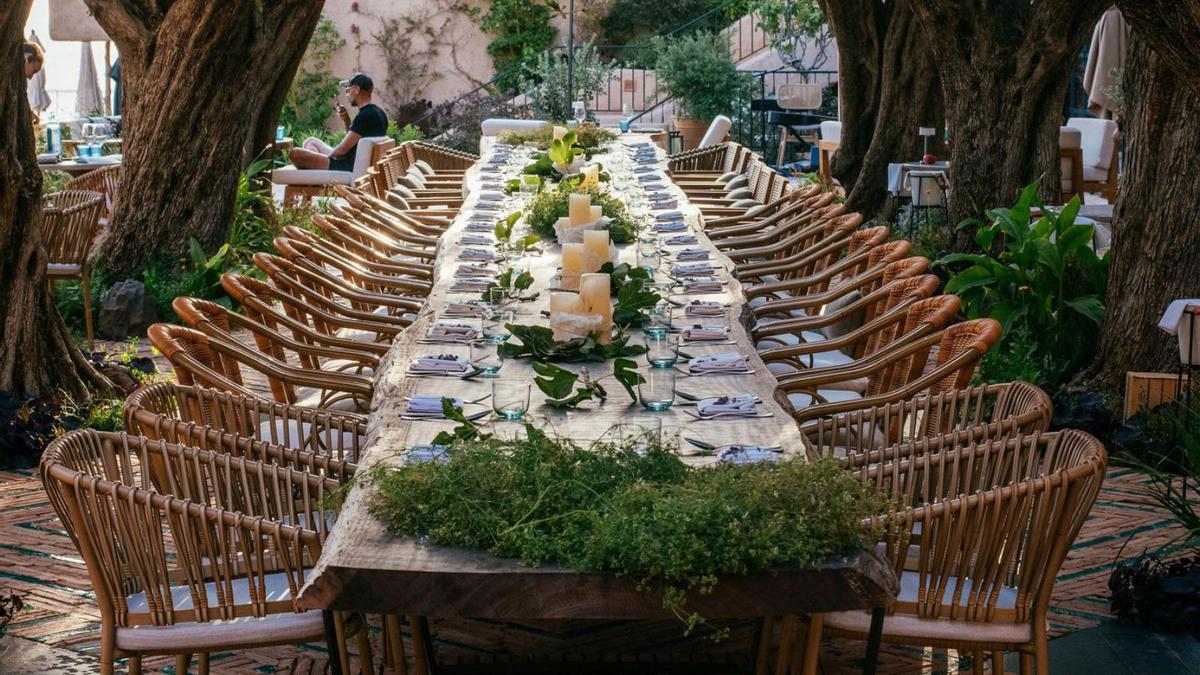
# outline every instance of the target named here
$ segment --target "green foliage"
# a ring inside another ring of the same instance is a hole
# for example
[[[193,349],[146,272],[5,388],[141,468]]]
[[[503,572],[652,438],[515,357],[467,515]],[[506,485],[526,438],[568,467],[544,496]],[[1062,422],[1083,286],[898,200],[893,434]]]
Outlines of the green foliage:
[[[508,268],[493,281],[488,282],[482,294],[482,299],[486,300],[490,299],[490,292],[494,289],[501,289],[507,292],[506,294],[515,292],[519,293],[528,289],[533,284],[533,277],[531,273],[527,271],[522,271],[514,277],[514,268]]]
[[[284,103],[280,116],[280,123],[290,129],[309,129],[324,128],[325,122],[333,112],[332,108],[339,91],[339,78],[330,71],[330,60],[334,53],[347,43],[338,33],[335,26],[328,18],[322,17],[318,22],[305,53],[303,64],[298,70]]]
[[[621,328],[640,327],[643,322],[642,310],[653,308],[662,298],[658,293],[646,290],[645,286],[647,282],[642,279],[627,279],[619,288],[614,306],[613,319],[614,324]]]
[[[963,300],[963,308],[968,317],[992,317],[1000,322],[1008,335],[1018,328],[1036,345],[1026,356],[1036,361],[1045,358],[1054,360],[1053,380],[1045,379],[1039,382],[1053,387],[1085,365],[1092,356],[1104,307],[1102,301],[1107,281],[1108,258],[1098,258],[1090,247],[1094,227],[1075,223],[1080,201],[1075,197],[1057,215],[1041,207],[1037,197],[1037,182],[1025,188],[1014,207],[988,210],[989,223],[976,229],[976,243],[985,253],[976,254],[956,253],[942,257],[937,264],[960,269],[946,285],[946,292],[956,294]],[[1030,210],[1040,207],[1043,215],[1034,220]],[[1002,343],[999,352],[1008,353],[1014,346]],[[967,220],[960,227],[974,224]]]
[[[249,265],[254,252],[273,250],[273,239],[280,233],[277,225],[273,221],[275,203],[271,196],[269,184],[259,181],[259,174],[269,166],[269,160],[256,160],[239,177],[234,207],[234,219],[229,238],[230,263],[237,265]]]
[[[667,32],[720,31],[732,21],[745,14],[749,2],[735,2],[727,5],[725,9],[700,18],[711,10],[726,4],[726,0],[614,0],[607,12],[599,21],[602,43],[612,45],[645,44],[650,37]]]
[[[1184,531],[1168,545],[1181,541],[1192,548],[1200,548],[1200,506],[1194,498],[1200,488],[1200,409],[1189,394],[1188,399],[1163,404],[1131,421],[1131,433],[1117,436],[1117,444],[1121,451],[1116,458],[1146,474],[1147,480],[1137,488],[1142,504],[1165,510]]]
[[[124,403],[123,399],[99,399],[91,401],[87,408],[82,423],[82,427],[104,432],[115,432],[124,430],[123,410]]]
[[[738,466],[687,467],[671,450],[650,438],[619,446],[601,444],[585,449],[527,426],[529,439],[512,441],[489,439],[448,446],[449,461],[391,467],[381,464],[367,475],[375,484],[369,508],[395,536],[419,536],[439,545],[481,550],[531,565],[554,564],[585,572],[608,571],[632,580],[641,588],[662,593],[664,605],[687,620],[689,630],[703,619],[685,610],[687,592],[710,592],[722,576],[750,574],[785,566],[811,566],[834,554],[860,550],[869,532],[863,521],[884,505],[860,482],[831,459]]]
[[[62,191],[66,189],[66,184],[70,181],[71,176],[65,172],[57,171],[47,171],[42,173],[42,195],[54,194]]]
[[[561,7],[553,0],[493,0],[488,10],[482,17],[481,28],[492,36],[486,51],[492,58],[494,70],[502,75],[496,82],[497,88],[506,93],[515,93],[520,85],[522,66],[533,63],[551,46],[556,30],[551,24],[552,13],[558,12]]]
[[[639,355],[646,352],[646,347],[641,345],[629,345],[627,336],[617,337],[607,344],[599,344],[596,334],[564,341],[555,341],[551,328],[540,326],[510,324],[506,327],[510,330],[513,339],[498,346],[504,359],[532,358],[544,362],[601,362],[616,358]]]
[[[514,104],[511,96],[498,93],[490,93],[481,91],[458,101],[452,108],[445,108],[437,115],[437,126],[444,131],[437,136],[439,144],[458,150],[477,154],[480,150],[481,124],[487,118],[524,118],[529,116],[529,106]]]
[[[394,139],[397,144],[411,141],[425,140],[424,134],[420,128],[412,124],[407,124],[401,129],[394,120],[390,120],[386,135]]]
[[[532,63],[527,64],[520,78],[520,91],[530,97],[536,118],[551,120],[562,120],[573,119],[572,103],[577,100],[590,101],[603,91],[613,76],[612,68],[603,61],[594,46],[588,44],[574,49],[575,53],[572,86],[568,88],[568,63],[566,50],[540,53]]]
[[[698,120],[708,121],[721,114],[731,115],[749,95],[751,84],[749,76],[737,70],[730,56],[728,38],[718,33],[699,33],[668,39],[656,38],[655,47],[659,54],[656,67],[660,91],[674,100],[678,116],[686,115]]]
[[[533,368],[537,375],[533,383],[548,397],[544,404],[552,408],[563,409],[573,409],[583,402],[595,398],[602,400],[607,400],[607,392],[600,382],[608,376],[592,379],[587,368],[583,368],[581,373],[577,374],[549,363],[535,362]],[[637,401],[635,387],[645,379],[636,371],[636,362],[618,357],[614,362],[612,377],[623,387],[633,402]],[[581,386],[572,393],[572,389],[582,376],[583,381]]]
[[[525,221],[531,231],[545,241],[558,241],[554,226],[558,219],[568,216],[569,206],[569,194],[579,191],[569,182],[560,183],[558,190],[545,191],[535,196],[526,209]],[[607,192],[592,192],[592,204],[601,206],[603,215],[611,219],[608,228],[612,242],[618,244],[630,243],[634,240],[635,225],[623,202]]]
[[[513,145],[522,145],[526,143],[533,143],[543,150],[548,149],[553,139],[553,123],[549,123],[535,130],[513,131],[502,132],[499,136],[500,142]],[[575,132],[575,144],[582,149],[593,151],[604,147],[617,138],[616,133],[607,128],[591,124],[587,124],[571,131]],[[567,117],[553,117],[548,119],[563,120]]]

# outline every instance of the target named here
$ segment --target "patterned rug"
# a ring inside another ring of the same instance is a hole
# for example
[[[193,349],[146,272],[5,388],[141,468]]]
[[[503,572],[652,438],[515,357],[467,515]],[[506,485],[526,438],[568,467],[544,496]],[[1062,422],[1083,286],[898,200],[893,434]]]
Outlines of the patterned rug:
[[[50,507],[35,471],[0,472],[0,592],[14,591],[24,597],[26,607],[7,628],[7,634],[71,652],[70,663],[94,659],[98,653],[99,616],[84,565]],[[1059,576],[1049,614],[1053,637],[1109,622],[1107,579],[1116,559],[1132,557],[1170,542],[1180,532],[1161,511],[1139,504],[1135,490],[1145,477],[1128,469],[1111,469],[1097,502]],[[447,662],[496,661],[496,652],[519,646],[536,653],[540,639],[562,642],[563,636],[544,636],[532,627],[478,622],[434,625],[437,657]],[[212,655],[213,673],[321,673],[326,663],[324,645],[307,645],[298,647],[277,647]],[[885,645],[881,673],[943,673],[971,667],[953,651],[890,648]],[[825,648],[842,671],[859,671],[864,644],[850,641],[826,641]],[[594,644],[605,639],[624,640],[631,632],[604,625],[586,629],[584,639]],[[638,631],[644,642],[679,647],[676,628],[669,626],[652,632]],[[159,658],[146,661],[145,672],[175,673],[172,658]],[[379,633],[372,634],[375,654],[380,654]],[[489,672],[506,672],[499,664]]]

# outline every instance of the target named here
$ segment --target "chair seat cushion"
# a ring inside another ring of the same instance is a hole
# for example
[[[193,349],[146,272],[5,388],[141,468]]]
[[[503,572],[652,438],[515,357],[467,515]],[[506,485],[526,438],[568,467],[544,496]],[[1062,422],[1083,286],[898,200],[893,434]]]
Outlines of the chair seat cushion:
[[[819,368],[845,365],[854,362],[852,358],[839,350],[833,350],[812,354],[807,354],[796,357],[799,361],[813,368]],[[786,362],[766,362],[769,371],[776,376],[797,372],[798,369]]]
[[[363,364],[360,360],[348,359],[330,359],[321,364],[321,369],[327,371],[362,375],[368,377],[373,376],[373,368]]]
[[[351,431],[337,431],[327,430],[318,432],[317,438],[312,438],[312,424],[293,419],[278,419],[261,422],[258,428],[258,438],[290,449],[311,451],[323,454],[337,455],[339,450],[343,450],[350,455],[358,434]],[[358,439],[360,449],[365,446],[365,437]]]
[[[1108,176],[1108,170],[1097,167],[1089,166],[1084,166],[1082,173],[1083,180],[1089,182],[1103,182],[1107,180]]]
[[[744,209],[748,210],[757,207],[762,206],[762,204],[756,200],[751,198],[740,198],[733,202],[731,206],[734,208]]]
[[[863,396],[855,391],[850,391],[821,388],[817,390],[819,395],[827,401],[831,403],[859,400]],[[802,392],[788,394],[788,399],[795,410],[800,410],[816,403],[810,394]]]
[[[47,274],[51,276],[77,275],[81,273],[82,269],[80,265],[67,263],[47,263]]]
[[[324,396],[326,390],[314,387],[298,387],[297,392],[297,398],[295,405],[303,407],[318,408],[341,412],[356,412],[363,413],[368,412],[365,408],[366,402],[364,401],[362,406],[349,394],[341,392],[330,392],[328,397]],[[327,405],[322,405],[322,398],[335,399],[334,401]]]
[[[159,651],[210,651],[230,649],[261,643],[284,643],[322,640],[325,625],[320,611],[309,611],[302,613],[279,613],[264,618],[246,617],[232,620],[178,623],[172,626],[143,625],[116,629],[117,648],[134,651],[152,650]],[[286,575],[274,572],[265,576],[267,602],[286,601],[292,598]],[[195,605],[187,586],[172,586],[170,590],[173,607],[176,611],[189,610]],[[150,610],[145,592],[139,592],[125,597],[131,614],[145,614]],[[232,582],[233,600],[235,604],[250,604],[251,600],[248,581],[243,578]],[[215,607],[217,600],[217,584],[210,582],[204,585],[210,607]]]
[[[273,170],[272,179],[273,184],[294,185],[305,185],[318,186],[332,184],[350,185],[353,181],[353,173],[348,171],[315,170],[305,169],[298,169],[291,165]]]
[[[413,160],[412,166],[428,177],[432,175],[436,172],[429,163],[422,159]]]

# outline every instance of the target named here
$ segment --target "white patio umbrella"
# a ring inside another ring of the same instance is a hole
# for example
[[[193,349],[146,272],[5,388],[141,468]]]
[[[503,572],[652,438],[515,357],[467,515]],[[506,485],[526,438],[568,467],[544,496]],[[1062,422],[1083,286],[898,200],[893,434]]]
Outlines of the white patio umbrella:
[[[51,101],[46,89],[46,69],[43,67],[36,75],[27,82],[27,95],[30,107],[38,115],[50,107]],[[35,32],[31,31],[29,41],[42,47],[42,44]]]
[[[1116,83],[1112,75],[1114,70],[1120,72],[1124,67],[1129,36],[1129,27],[1117,7],[1112,7],[1104,13],[1094,30],[1082,84],[1088,95],[1088,106],[1094,115],[1103,118],[1116,118],[1119,104],[1110,97],[1109,92]]]
[[[76,112],[81,116],[91,115],[97,111],[104,112],[104,103],[102,98],[93,55],[90,42],[81,42],[81,51],[80,74],[78,83],[76,105]]]

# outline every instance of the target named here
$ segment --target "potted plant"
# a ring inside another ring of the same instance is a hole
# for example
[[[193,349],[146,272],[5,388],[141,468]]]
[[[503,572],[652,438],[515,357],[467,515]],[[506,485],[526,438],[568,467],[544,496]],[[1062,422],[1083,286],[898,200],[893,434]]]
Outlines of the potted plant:
[[[675,128],[681,133],[684,151],[697,147],[712,119],[721,114],[729,115],[749,96],[750,78],[738,70],[730,55],[728,39],[720,34],[708,33],[697,33],[666,40],[658,40],[656,46],[659,56],[656,63],[656,72],[660,91],[673,100],[675,109],[673,119]]]

